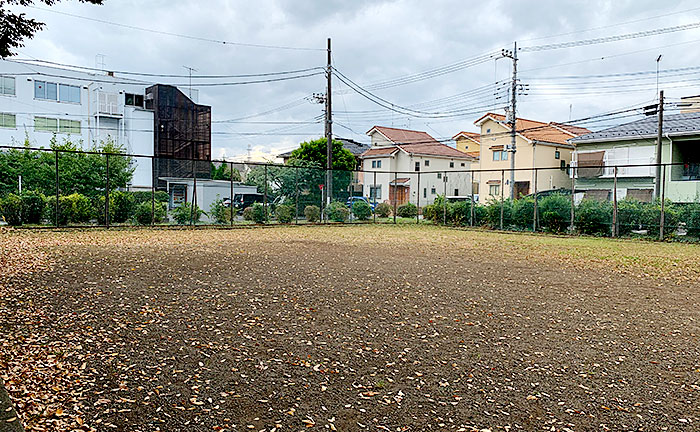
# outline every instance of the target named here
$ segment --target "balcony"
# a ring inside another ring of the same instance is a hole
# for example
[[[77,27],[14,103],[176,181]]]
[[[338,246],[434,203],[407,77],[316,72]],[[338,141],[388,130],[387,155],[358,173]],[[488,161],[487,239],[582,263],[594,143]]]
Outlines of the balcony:
[[[120,95],[117,93],[111,93],[95,90],[92,95],[91,102],[92,116],[99,116],[119,118],[123,118],[123,106],[120,102]]]
[[[618,166],[617,176],[625,178],[634,177],[655,177],[656,171],[656,166],[648,166],[656,163],[654,157],[641,157],[639,158],[613,159],[604,160],[604,166],[601,178],[614,178],[614,167]],[[624,166],[622,165],[643,165],[641,166]]]

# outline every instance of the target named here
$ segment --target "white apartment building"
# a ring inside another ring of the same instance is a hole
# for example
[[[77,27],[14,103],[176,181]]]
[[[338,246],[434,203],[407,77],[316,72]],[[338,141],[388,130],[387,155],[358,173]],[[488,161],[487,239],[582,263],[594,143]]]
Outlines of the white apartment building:
[[[395,203],[399,205],[409,202],[421,206],[432,204],[438,195],[457,196],[469,196],[472,192],[473,180],[468,172],[474,163],[478,163],[478,158],[441,143],[425,132],[376,126],[366,132],[371,138],[371,148],[362,154],[364,193],[371,201]]]
[[[23,145],[27,139],[31,147],[48,147],[54,137],[60,143],[67,139],[87,151],[96,144],[110,140],[121,146],[126,153],[145,156],[168,155],[161,141],[176,139],[168,134],[164,126],[169,126],[173,119],[159,119],[158,106],[153,96],[158,94],[157,88],[175,88],[129,78],[119,77],[110,72],[86,72],[35,64],[31,62],[0,60],[0,145]],[[134,159],[135,169],[130,189],[151,188],[153,173],[150,158],[138,158]],[[195,89],[191,91],[191,102],[182,92],[175,90],[193,106],[209,109],[207,129],[209,137],[207,151],[194,151],[192,157],[210,158],[210,109],[195,104],[199,95]],[[207,143],[199,142],[199,146],[206,149]],[[179,138],[181,149],[183,140],[187,144],[186,138]],[[166,174],[159,174],[156,167],[156,178]],[[156,122],[163,125],[156,130]]]

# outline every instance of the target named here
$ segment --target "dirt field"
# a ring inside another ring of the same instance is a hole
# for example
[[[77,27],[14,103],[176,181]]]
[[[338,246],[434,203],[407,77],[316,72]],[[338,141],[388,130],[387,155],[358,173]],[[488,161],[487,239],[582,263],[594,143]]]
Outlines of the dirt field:
[[[26,426],[46,430],[205,431],[366,430],[370,431],[475,430],[617,431],[700,430],[700,246],[462,231],[426,226],[348,226],[231,230],[174,231],[0,232],[0,372]]]

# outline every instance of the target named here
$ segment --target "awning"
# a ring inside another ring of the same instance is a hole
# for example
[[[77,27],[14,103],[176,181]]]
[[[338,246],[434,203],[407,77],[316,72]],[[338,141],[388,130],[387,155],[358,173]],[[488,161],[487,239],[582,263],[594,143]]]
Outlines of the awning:
[[[587,177],[597,177],[602,175],[604,162],[605,151],[595,151],[597,152],[577,153],[578,163],[578,167],[577,171],[578,177],[586,178]]]
[[[390,185],[399,186],[406,186],[409,184],[410,180],[410,178],[398,178],[389,182]]]

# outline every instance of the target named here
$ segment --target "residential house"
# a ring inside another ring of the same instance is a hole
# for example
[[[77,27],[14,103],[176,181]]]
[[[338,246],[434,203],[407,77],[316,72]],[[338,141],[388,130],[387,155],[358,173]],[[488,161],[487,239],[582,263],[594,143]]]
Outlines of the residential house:
[[[437,195],[460,196],[468,195],[472,187],[471,177],[468,172],[476,162],[478,158],[466,154],[436,140],[426,132],[377,126],[373,126],[367,133],[371,139],[371,147],[361,155],[364,172],[364,195],[377,202],[385,201],[399,205],[410,201],[420,207],[433,203]]]
[[[480,149],[481,145],[480,140],[480,134],[476,132],[466,132],[462,131],[452,137],[456,144],[456,149],[472,156],[478,157],[480,153]]]
[[[500,199],[502,193],[505,198],[510,197],[511,187],[515,188],[515,198],[525,195],[539,191],[559,189],[570,189],[571,180],[568,175],[568,170],[575,145],[567,140],[589,132],[587,129],[554,122],[548,123],[520,118],[516,118],[516,128],[515,179],[514,185],[510,185],[512,152],[508,151],[511,144],[511,126],[503,114],[487,113],[474,122],[481,128],[479,167],[481,171],[479,181],[480,201],[485,202],[491,199]],[[541,168],[535,173],[534,167]]]
[[[656,167],[648,165],[656,163],[658,124],[657,116],[652,116],[570,139],[569,141],[577,147],[572,165],[576,167],[576,191],[584,191],[584,197],[598,200],[612,199],[615,173],[614,166],[619,166],[617,170],[617,199],[628,197],[644,201],[651,201],[654,197],[657,172]],[[675,163],[665,169],[665,197],[675,202],[688,202],[697,201],[700,196],[700,115],[696,112],[683,112],[664,116],[661,163]],[[621,166],[619,165],[642,165],[640,166]]]

